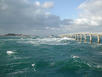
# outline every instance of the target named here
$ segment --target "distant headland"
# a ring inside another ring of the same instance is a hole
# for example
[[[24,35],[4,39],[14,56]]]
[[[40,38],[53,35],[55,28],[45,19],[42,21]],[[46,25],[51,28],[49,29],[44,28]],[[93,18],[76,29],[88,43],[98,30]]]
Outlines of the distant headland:
[[[7,34],[1,34],[0,36],[28,36],[30,35],[21,34],[9,33]]]

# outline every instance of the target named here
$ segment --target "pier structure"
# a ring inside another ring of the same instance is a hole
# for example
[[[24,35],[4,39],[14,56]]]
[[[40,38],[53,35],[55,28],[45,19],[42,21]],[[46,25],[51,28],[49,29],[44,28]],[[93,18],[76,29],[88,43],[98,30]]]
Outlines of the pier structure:
[[[93,41],[93,37],[97,37],[97,43],[101,43],[101,41],[102,33],[94,33],[82,32],[84,33],[81,32],[79,33],[72,33],[60,35],[60,37],[65,37],[74,38],[76,40],[81,42],[82,41],[87,42],[88,40],[89,37],[89,42],[92,43]]]

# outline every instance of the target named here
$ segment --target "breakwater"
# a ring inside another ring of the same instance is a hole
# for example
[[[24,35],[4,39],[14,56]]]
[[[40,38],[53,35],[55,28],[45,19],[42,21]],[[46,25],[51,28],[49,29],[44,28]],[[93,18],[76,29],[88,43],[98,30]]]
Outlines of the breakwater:
[[[89,40],[90,43],[95,42],[99,43],[100,45],[102,38],[101,40],[102,34],[102,33],[70,33],[68,34],[63,34],[59,36],[62,37],[66,37],[73,38],[78,41],[83,42],[81,41],[88,42]]]

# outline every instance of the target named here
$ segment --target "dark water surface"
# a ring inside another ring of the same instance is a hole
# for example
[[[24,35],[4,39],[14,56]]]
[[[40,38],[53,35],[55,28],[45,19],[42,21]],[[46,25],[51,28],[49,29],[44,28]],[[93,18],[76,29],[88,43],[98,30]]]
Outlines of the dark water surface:
[[[0,77],[102,77],[102,46],[101,44],[93,43],[94,44],[86,43],[81,43],[69,38],[37,38],[29,37],[31,38],[23,37],[0,37]]]

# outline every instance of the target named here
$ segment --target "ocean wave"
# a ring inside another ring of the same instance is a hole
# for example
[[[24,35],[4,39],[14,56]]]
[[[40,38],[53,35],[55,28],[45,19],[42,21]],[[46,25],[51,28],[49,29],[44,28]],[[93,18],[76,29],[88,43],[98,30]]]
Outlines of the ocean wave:
[[[70,70],[75,71],[80,71],[85,70],[83,71],[87,70],[86,71],[90,70],[97,71],[102,71],[102,66],[100,65],[94,65],[86,62],[85,64],[85,62],[73,61],[69,61],[67,62],[58,70],[63,71],[72,71]]]
[[[30,39],[27,41],[28,40],[24,41],[17,41],[20,43],[29,43],[35,45],[45,44],[52,45],[65,45],[69,43],[68,40],[75,40],[73,38],[69,38],[66,37],[62,38],[42,38]]]

